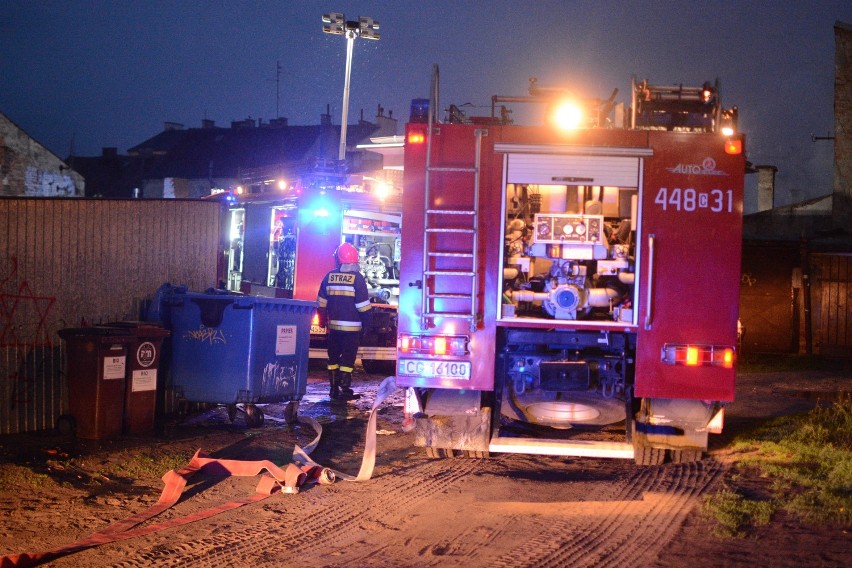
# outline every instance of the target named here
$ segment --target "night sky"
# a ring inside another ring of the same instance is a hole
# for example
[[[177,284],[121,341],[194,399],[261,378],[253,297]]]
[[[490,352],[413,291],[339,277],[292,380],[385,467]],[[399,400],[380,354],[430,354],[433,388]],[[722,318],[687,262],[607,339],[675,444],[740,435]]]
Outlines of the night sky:
[[[121,153],[161,131],[166,120],[197,128],[205,118],[227,127],[233,120],[287,117],[290,124],[317,124],[329,104],[334,124],[340,122],[346,47],[343,37],[322,33],[321,14],[336,10],[352,21],[362,14],[380,21],[381,41],[356,40],[353,62],[349,122],[373,118],[379,105],[405,123],[411,98],[428,97],[433,64],[440,66],[441,105],[472,103],[471,114],[489,114],[491,95],[527,95],[528,77],[536,76],[540,86],[564,86],[590,98],[605,98],[617,87],[620,101],[629,102],[631,76],[654,84],[695,86],[719,78],[723,105],[740,108],[740,128],[747,133],[749,161],[778,167],[776,206],[832,193],[832,141],[812,141],[812,136],[833,136],[834,22],[852,23],[852,2],[840,0],[765,2],[677,2],[461,0],[363,2],[340,0],[327,1],[49,0],[0,0],[0,111],[60,157],[99,155],[103,147],[117,147]]]

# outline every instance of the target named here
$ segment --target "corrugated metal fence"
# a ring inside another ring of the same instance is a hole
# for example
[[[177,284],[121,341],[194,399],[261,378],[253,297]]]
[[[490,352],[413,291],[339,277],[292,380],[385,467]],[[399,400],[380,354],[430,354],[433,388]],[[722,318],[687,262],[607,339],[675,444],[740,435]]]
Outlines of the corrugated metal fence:
[[[0,434],[53,428],[56,418],[67,409],[63,345],[56,332],[63,328],[114,321],[139,319],[143,307],[162,283],[183,284],[191,289],[203,290],[216,285],[219,256],[220,211],[218,203],[187,200],[117,200],[2,198],[0,202]]]

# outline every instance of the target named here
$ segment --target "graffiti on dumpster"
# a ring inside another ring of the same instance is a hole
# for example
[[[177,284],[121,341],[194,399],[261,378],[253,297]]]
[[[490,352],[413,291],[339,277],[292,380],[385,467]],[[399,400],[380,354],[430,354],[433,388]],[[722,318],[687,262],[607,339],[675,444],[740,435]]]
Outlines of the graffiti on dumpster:
[[[263,371],[261,387],[262,396],[271,396],[280,394],[289,390],[293,390],[296,382],[297,366],[296,362],[273,362],[266,365]]]
[[[184,338],[187,339],[204,343],[208,343],[212,345],[217,343],[226,344],[227,341],[221,329],[199,326],[199,329],[195,330],[189,330],[184,334]]]

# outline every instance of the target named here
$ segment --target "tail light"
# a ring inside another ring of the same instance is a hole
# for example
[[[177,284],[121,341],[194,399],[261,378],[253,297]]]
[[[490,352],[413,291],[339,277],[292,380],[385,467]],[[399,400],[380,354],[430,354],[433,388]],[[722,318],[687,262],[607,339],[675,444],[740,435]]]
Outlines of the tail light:
[[[738,138],[728,138],[725,142],[725,152],[730,155],[738,155],[742,153],[742,140]]]
[[[661,358],[662,362],[670,365],[687,366],[714,366],[726,368],[733,368],[735,360],[735,351],[733,347],[727,346],[683,344],[667,344],[662,349]]]
[[[468,346],[469,338],[466,336],[425,336],[401,334],[398,339],[398,349],[400,353],[412,355],[439,355],[460,356],[469,354]]]

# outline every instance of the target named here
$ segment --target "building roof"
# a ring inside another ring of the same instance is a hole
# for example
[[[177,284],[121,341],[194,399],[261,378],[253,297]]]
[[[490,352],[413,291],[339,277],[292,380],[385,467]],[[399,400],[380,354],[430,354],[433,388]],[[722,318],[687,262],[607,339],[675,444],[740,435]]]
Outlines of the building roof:
[[[150,179],[173,177],[192,179],[205,178],[237,178],[241,170],[245,170],[286,163],[292,164],[311,163],[316,159],[337,159],[340,130],[339,126],[325,125],[277,125],[247,126],[244,121],[231,128],[211,127],[180,130],[167,130],[130,149],[128,153],[141,154],[161,154],[145,176]],[[363,122],[347,127],[347,141],[351,146],[369,138],[379,127],[371,123]]]

